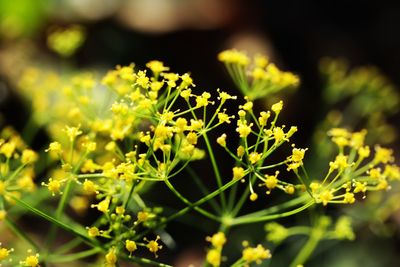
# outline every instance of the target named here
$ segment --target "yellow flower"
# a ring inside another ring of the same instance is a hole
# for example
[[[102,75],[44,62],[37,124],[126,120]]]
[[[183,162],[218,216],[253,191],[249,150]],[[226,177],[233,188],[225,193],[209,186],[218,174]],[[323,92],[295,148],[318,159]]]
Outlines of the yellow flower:
[[[15,143],[11,141],[12,142],[8,142],[1,145],[0,149],[0,153],[4,154],[6,158],[11,158],[15,150],[16,146],[16,144]]]
[[[245,170],[241,167],[233,167],[232,172],[233,170],[233,178],[234,180],[243,178],[245,174]]]
[[[344,203],[351,204],[353,204],[355,202],[355,198],[353,193],[349,192],[346,192],[344,196]]]
[[[83,190],[87,193],[89,194],[96,193],[96,185],[92,181],[85,179],[84,183],[83,184]]]
[[[1,242],[0,245],[0,261],[4,260],[5,259],[10,255],[8,254],[14,250],[12,249],[8,249],[1,247]]]
[[[269,116],[270,118],[270,114],[269,110],[268,112],[263,111],[261,112],[260,113],[260,117],[258,119],[260,126],[266,126]]]
[[[31,255],[27,256],[25,260],[20,263],[24,265],[22,266],[35,267],[39,266],[39,254],[35,254],[37,255]]]
[[[82,134],[82,131],[79,130],[79,126],[77,127],[72,127],[66,126],[65,131],[66,133],[69,138],[70,142],[71,142],[78,136]]]
[[[245,121],[238,120],[238,128],[237,126],[236,130],[241,138],[246,138],[251,132],[251,128],[253,124],[252,123],[248,125],[247,126],[247,122]]]
[[[274,137],[275,141],[276,144],[280,143],[285,140],[286,140],[285,134],[282,128],[280,127],[274,127],[273,132]]]
[[[227,146],[226,145],[226,140],[227,136],[226,134],[222,134],[221,136],[217,138],[217,143],[223,147]]]
[[[186,140],[187,140],[189,144],[196,145],[197,143],[197,134],[193,132],[189,132],[186,136]]]
[[[253,193],[250,194],[249,199],[252,201],[256,201],[258,198],[258,194],[253,192]]]
[[[333,199],[334,195],[333,195],[332,191],[331,191],[327,189],[324,190],[320,193],[318,197],[319,199],[323,204],[325,206]]]
[[[97,208],[100,212],[107,213],[109,210],[110,199],[108,197],[106,198],[97,204],[92,204],[91,206],[92,208],[97,207]]]
[[[42,185],[47,187],[50,192],[51,192],[53,196],[57,193],[59,193],[61,188],[62,182],[59,180],[53,180],[53,178],[49,178],[48,182],[47,184],[43,182]]]
[[[169,69],[169,67],[164,66],[163,62],[155,60],[149,62],[145,65],[156,75],[164,71],[168,71]]]
[[[136,242],[131,240],[126,240],[125,243],[125,247],[130,253],[130,254],[136,250],[137,248]]]
[[[231,118],[228,114],[220,112],[221,113],[218,113],[219,124],[220,123],[228,123],[228,124],[232,121],[230,120]]]
[[[146,75],[146,72],[144,71],[139,71],[136,75],[136,84],[137,84],[143,88],[147,89],[149,86],[149,79]]]
[[[238,145],[237,151],[236,153],[239,158],[241,158],[245,153],[245,149],[244,147],[240,145],[239,147]]]
[[[206,237],[206,239],[209,243],[210,241],[212,245],[217,248],[222,248],[223,246],[226,242],[227,241],[226,238],[225,234],[223,232],[219,232],[210,237]]]
[[[146,246],[149,251],[153,253],[154,253],[155,257],[159,257],[158,256],[156,253],[161,249],[162,249],[162,245],[159,245],[158,241],[160,238],[160,236],[157,236],[155,240],[151,240],[149,241],[146,239],[144,240],[148,242]]]
[[[96,227],[91,227],[88,229],[88,233],[89,237],[97,237],[100,233],[99,229]]]
[[[206,257],[206,261],[214,267],[216,267],[220,266],[221,262],[221,254],[220,250],[216,249],[210,249],[207,253]]]
[[[107,267],[112,267],[116,266],[117,260],[117,253],[115,247],[112,247],[105,256],[105,261],[107,265]]]
[[[258,264],[261,264],[262,260],[264,260],[270,258],[271,258],[271,254],[269,250],[264,248],[260,243],[257,247],[246,247],[242,252],[242,259],[246,261],[247,264],[254,262]]]
[[[374,163],[381,163],[385,164],[391,162],[393,162],[394,158],[392,155],[393,154],[393,150],[385,148],[379,147],[381,146],[376,146],[375,148],[375,152]]]
[[[24,164],[29,164],[35,162],[38,158],[38,157],[37,153],[30,149],[24,149],[22,153],[21,162]]]
[[[278,181],[277,177],[279,173],[279,171],[278,171],[274,174],[276,175],[265,175],[265,186],[270,190],[274,188],[278,185]]]
[[[221,62],[233,64],[237,64],[243,66],[244,66],[248,65],[250,61],[247,55],[243,52],[239,51],[235,49],[230,49],[232,50],[226,50],[218,54],[218,58]]]
[[[277,114],[282,110],[283,106],[283,101],[279,101],[279,102],[272,105],[271,110]]]
[[[248,157],[251,164],[253,164],[253,165],[257,163],[261,158],[261,154],[256,152],[251,152]]]
[[[353,192],[355,193],[359,193],[360,192],[365,193],[367,190],[367,183],[363,182],[365,183],[359,182],[358,181],[354,183],[354,187],[355,187]]]

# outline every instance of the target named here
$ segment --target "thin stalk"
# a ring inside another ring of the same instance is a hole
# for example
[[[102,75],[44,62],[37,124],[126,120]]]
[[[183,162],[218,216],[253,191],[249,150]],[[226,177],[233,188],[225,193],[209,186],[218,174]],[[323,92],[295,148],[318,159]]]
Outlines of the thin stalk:
[[[175,189],[168,179],[166,179],[165,182],[169,189],[184,203],[188,205],[192,205],[194,204],[187,199]],[[199,207],[194,207],[194,209],[206,217],[212,220],[214,220],[218,222],[220,222],[220,218],[209,212]]]
[[[263,216],[259,217],[255,217],[251,218],[252,217],[248,217],[242,218],[244,217],[238,217],[233,220],[231,225],[237,225],[253,223],[269,221],[269,220],[273,220],[294,215],[305,210],[316,203],[315,202],[314,200],[313,200],[296,209],[289,211],[281,213]]]
[[[216,179],[218,187],[221,188],[222,186],[222,180],[221,176],[215,157],[212,147],[208,138],[207,134],[204,134],[203,137],[205,141],[208,152],[212,165],[213,169]],[[220,196],[221,203],[222,209],[223,210],[227,209],[226,208],[226,199],[225,194],[222,190]]]
[[[47,261],[54,263],[57,263],[70,262],[78,260],[84,258],[94,255],[102,251],[100,248],[95,247],[95,248],[90,249],[85,251],[65,255],[55,254],[50,255],[47,259]]]

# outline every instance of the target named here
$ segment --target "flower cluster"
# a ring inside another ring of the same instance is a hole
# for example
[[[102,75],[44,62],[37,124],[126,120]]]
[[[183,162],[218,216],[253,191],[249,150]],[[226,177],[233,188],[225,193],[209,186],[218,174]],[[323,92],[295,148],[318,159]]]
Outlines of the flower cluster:
[[[244,52],[233,49],[230,50],[225,50],[218,55],[218,59],[225,64],[227,70],[236,85],[242,92],[246,96],[253,100],[282,91],[287,88],[293,87],[297,87],[299,83],[299,78],[290,72],[280,71],[274,63],[269,62],[268,58],[262,55],[255,55],[251,60]]]
[[[6,209],[7,208],[6,204],[14,204],[14,198],[19,198],[21,194],[34,191],[36,188],[34,181],[35,176],[34,171],[34,164],[38,159],[38,154],[27,146],[18,134],[11,128],[4,128],[0,134],[0,221],[4,220],[7,214]]]
[[[333,161],[329,162],[329,169],[326,175],[322,181],[312,181],[309,185],[310,192],[317,202],[326,205],[329,203],[338,203],[351,204],[356,201],[356,195],[361,193],[365,197],[367,191],[387,190],[390,189],[389,182],[400,179],[400,168],[394,164],[393,150],[376,145],[374,149],[376,153],[372,153],[370,147],[364,144],[366,130],[352,133],[342,128],[334,128],[329,133],[333,142],[337,145],[339,152]]]

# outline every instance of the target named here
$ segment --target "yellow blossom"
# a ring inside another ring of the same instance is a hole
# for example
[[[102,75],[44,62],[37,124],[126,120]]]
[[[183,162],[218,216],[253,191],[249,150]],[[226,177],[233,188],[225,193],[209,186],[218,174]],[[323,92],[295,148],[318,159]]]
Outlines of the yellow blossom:
[[[331,200],[332,200],[334,196],[331,190],[326,189],[322,191],[318,196],[319,201],[321,201],[325,207]]]
[[[70,142],[73,142],[76,137],[82,134],[82,131],[79,130],[79,126],[77,127],[72,127],[66,126],[65,131],[67,135],[69,138]]]
[[[49,178],[48,182],[47,184],[43,182],[42,185],[47,187],[50,192],[51,192],[53,196],[57,193],[59,193],[61,188],[62,182],[59,180],[54,180],[53,178]]]
[[[274,188],[278,185],[278,181],[277,177],[279,173],[279,171],[278,171],[274,174],[276,175],[265,175],[265,186],[270,190]]]
[[[237,152],[238,153],[236,153],[239,158],[240,158],[244,155],[245,151],[245,148],[244,147],[240,145],[239,147],[238,145]]]
[[[253,192],[253,193],[250,194],[249,199],[252,201],[256,201],[258,198],[258,194]]]
[[[272,105],[271,110],[277,114],[282,110],[283,106],[283,101],[279,101],[279,102]]]
[[[20,263],[24,265],[22,266],[33,267],[38,267],[39,265],[39,254],[35,254],[37,255],[30,255],[26,257],[24,261],[23,261]]]
[[[84,183],[83,184],[83,189],[86,193],[91,194],[96,193],[96,187],[95,183],[89,180],[85,179]]]
[[[270,258],[271,258],[271,254],[269,250],[264,248],[260,243],[257,247],[245,247],[242,253],[242,259],[244,260],[249,264],[254,262],[258,264],[261,264],[262,260],[264,260]]]
[[[2,144],[0,148],[0,153],[4,154],[6,158],[11,158],[15,150],[16,146],[17,145],[13,142],[8,142],[3,144]]]
[[[88,229],[88,233],[89,237],[98,237],[96,236],[100,235],[100,230],[96,227],[91,227],[89,228]]]
[[[24,149],[22,153],[21,162],[24,164],[29,164],[35,162],[38,158],[38,157],[37,153],[30,149]]]
[[[196,145],[197,143],[197,134],[193,132],[189,132],[186,136],[186,140],[187,140],[189,144]]]
[[[227,136],[226,134],[222,134],[221,136],[217,138],[217,143],[223,147],[227,146],[226,145],[226,140]]]
[[[233,170],[233,179],[240,179],[244,177],[245,175],[245,170],[241,167],[233,167],[232,172]]]
[[[131,240],[126,240],[125,243],[125,247],[126,249],[130,254],[136,250],[137,248],[136,242]]]
[[[392,157],[393,151],[393,150],[385,148],[379,147],[381,146],[376,146],[375,148],[375,152],[374,163],[381,163],[385,164],[393,161],[394,159],[393,155]]]
[[[244,66],[248,65],[250,61],[248,57],[244,52],[236,50],[237,49],[233,49],[229,50],[226,50],[218,54],[218,59],[223,62],[225,63],[236,64]]]
[[[355,202],[355,198],[353,193],[349,192],[346,192],[344,196],[344,203],[353,204]]]
[[[246,138],[251,132],[251,128],[253,124],[251,123],[248,125],[246,121],[244,121],[238,120],[238,128],[237,126],[236,130],[241,138]]]
[[[217,248],[222,248],[223,246],[226,242],[227,241],[226,238],[225,234],[223,232],[219,232],[210,237],[209,236],[205,239],[209,242],[211,242],[212,245]]]
[[[117,253],[115,247],[112,247],[105,256],[105,260],[106,264],[107,267],[112,267],[116,266],[117,260]]]
[[[156,75],[164,71],[168,71],[169,69],[168,67],[164,66],[163,62],[155,60],[154,60],[147,63],[146,66],[147,67]]]
[[[266,126],[269,116],[270,118],[270,114],[269,110],[268,112],[263,111],[261,112],[260,113],[260,117],[258,119],[260,126]]]
[[[251,152],[248,157],[251,164],[253,164],[253,165],[257,163],[261,158],[261,154],[256,152]]]
[[[0,262],[7,258],[10,255],[8,254],[14,250],[12,249],[7,249],[3,247],[1,247],[1,242],[0,245]]]
[[[207,253],[206,257],[206,261],[214,267],[216,267],[220,266],[221,262],[221,254],[220,250],[216,249],[210,249]]]
[[[100,212],[107,213],[109,210],[110,199],[108,197],[106,198],[97,204],[92,204],[91,206],[92,208],[97,207],[97,208]]]
[[[357,193],[361,192],[364,193],[367,191],[367,183],[363,182],[365,183],[359,182],[358,181],[354,183],[354,191],[352,192]]]
[[[136,75],[136,84],[137,84],[143,88],[147,89],[149,86],[149,79],[146,75],[146,72],[144,71],[139,71]]]
[[[160,238],[160,236],[157,236],[155,240],[151,240],[149,241],[146,239],[144,240],[148,242],[146,246],[149,251],[153,253],[154,253],[155,257],[159,257],[158,256],[156,253],[161,249],[162,249],[162,245],[159,245],[158,241]]]

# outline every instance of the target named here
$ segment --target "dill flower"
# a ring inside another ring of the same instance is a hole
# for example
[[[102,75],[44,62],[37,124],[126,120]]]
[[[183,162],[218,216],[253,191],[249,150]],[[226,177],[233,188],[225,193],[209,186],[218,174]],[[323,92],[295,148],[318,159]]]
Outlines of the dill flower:
[[[130,256],[136,249],[137,251],[137,246],[135,241],[130,240],[126,240],[125,242],[125,246],[126,250],[130,253]]]
[[[233,167],[232,172],[233,170],[233,179],[240,179],[244,177],[245,175],[245,170],[241,167]]]
[[[226,140],[227,136],[226,134],[222,134],[221,136],[217,138],[217,143],[223,147],[227,146],[226,145]]]
[[[245,247],[242,252],[242,259],[245,260],[247,264],[253,263],[254,262],[258,264],[261,264],[262,261],[266,259],[271,258],[271,254],[269,250],[264,248],[261,244],[260,244],[255,247]]]
[[[105,262],[107,267],[112,267],[116,266],[117,260],[118,260],[117,256],[117,252],[115,247],[112,247],[105,256]]]
[[[211,249],[207,252],[206,259],[207,263],[211,264],[213,267],[217,267],[220,266],[221,262],[221,251],[218,249],[213,248],[215,249]]]
[[[206,240],[211,243],[214,247],[218,248],[222,248],[223,246],[226,242],[227,241],[226,238],[225,234],[223,232],[219,232],[217,233],[210,237],[211,236],[206,237]]]
[[[158,257],[157,253],[161,248],[162,250],[162,245],[159,245],[158,240],[160,240],[160,236],[157,236],[155,240],[148,240],[145,238],[144,240],[148,242],[146,246],[149,251],[154,254],[156,258]]]
[[[0,261],[2,261],[8,257],[11,251],[12,253],[13,251],[12,247],[11,249],[7,249],[1,246],[2,245],[0,242]]]
[[[42,186],[46,186],[53,196],[55,196],[56,193],[60,193],[60,188],[61,190],[62,183],[61,181],[57,179],[49,178],[48,182],[47,184],[43,182],[42,181]]]
[[[37,255],[30,255],[25,258],[25,260],[20,262],[23,266],[32,267],[38,267],[39,265],[39,254],[35,254]]]

